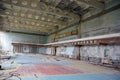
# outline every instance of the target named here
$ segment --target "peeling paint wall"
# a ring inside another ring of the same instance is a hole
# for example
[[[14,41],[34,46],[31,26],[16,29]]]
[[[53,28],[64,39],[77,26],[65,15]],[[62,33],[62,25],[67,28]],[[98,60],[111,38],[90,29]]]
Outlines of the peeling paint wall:
[[[103,59],[108,57],[113,60],[119,60],[120,62],[120,44],[111,44],[109,45],[101,45],[97,46],[99,45],[93,46],[82,46],[80,49],[80,53],[81,57],[87,57],[85,58],[90,57],[99,58]]]
[[[51,47],[47,47],[46,52],[46,54],[51,55],[52,54]]]
[[[79,55],[79,51],[78,47],[72,46],[68,46],[64,47],[57,47],[56,50],[56,56],[60,56],[64,57],[77,59],[78,55]]]
[[[102,60],[107,59],[120,61],[120,44],[119,43],[117,44],[100,45],[93,45],[89,46],[91,45],[87,46],[65,46],[57,47],[56,50],[56,56],[66,57],[69,58],[78,59],[96,62],[99,60],[99,62],[102,62]],[[49,48],[47,48],[47,54],[52,54],[52,53],[51,49],[52,50],[49,46]]]
[[[39,50],[40,55],[41,54],[45,54],[46,52],[46,47],[40,47]]]
[[[66,56],[66,53],[67,49],[66,51],[67,48],[63,46],[64,47],[57,47],[56,51],[56,55],[59,56]]]
[[[64,30],[56,33],[49,36],[47,41],[48,43],[53,42],[54,42],[55,38],[56,35],[59,34],[63,34],[67,32],[70,32],[78,29],[77,28],[78,25],[75,25],[75,26]],[[62,37],[64,38],[59,38],[58,41],[62,41],[66,40],[77,39],[78,36],[76,35],[70,35],[72,36]]]
[[[120,9],[118,10],[117,10],[102,16],[89,21],[85,22],[81,24],[81,35],[82,37],[86,37],[100,35],[114,33],[118,33],[120,30],[120,16],[119,18],[120,14]]]
[[[94,36],[108,34],[115,33],[119,33],[120,31],[120,9],[115,10],[111,11],[110,12],[92,19],[81,23],[78,27],[79,27],[79,35],[75,35],[77,36],[81,36],[81,38],[85,37],[89,37]],[[111,57],[113,59],[115,59],[120,58],[120,45],[114,44],[110,44],[106,45],[101,45],[97,46],[99,45],[93,46],[94,45],[88,46],[82,46],[80,49],[80,55],[84,57],[89,57],[104,58],[105,55]],[[77,47],[65,47],[66,49],[66,51],[62,50],[62,47],[58,47],[57,50],[57,55],[64,54],[64,55],[68,55],[72,57],[76,57],[76,55],[79,56]],[[107,3],[105,7],[105,9],[108,9],[119,4],[120,4],[120,1],[116,0],[112,0],[112,2]],[[100,10],[93,10],[87,13],[87,14],[82,17],[85,18],[86,18],[96,14],[102,11]],[[75,25],[73,27],[66,29],[58,33],[63,33],[71,30],[77,28]],[[69,40],[69,37],[64,37],[66,38],[61,38],[60,41],[68,40],[66,39],[68,38]]]
[[[112,10],[108,13],[100,15],[97,17],[87,21],[80,23],[82,24],[74,25],[74,26],[61,31],[50,36],[49,37],[48,42],[54,42],[54,37],[56,34],[63,33],[79,28],[79,35],[75,35],[78,36],[85,37],[94,36],[108,34],[112,33],[116,33],[120,32],[120,9],[116,9],[118,10],[113,10],[112,12]],[[98,9],[94,9],[82,16],[83,18],[84,19],[88,18],[89,17],[99,13],[103,11]],[[119,4],[120,4],[120,1],[118,0],[112,0],[112,1],[106,4],[105,6],[105,10],[108,9],[109,9]],[[67,37],[63,38],[61,38],[60,41],[65,40],[67,40]],[[69,39],[73,39],[75,38],[71,38]]]
[[[17,42],[30,43],[46,43],[47,39],[46,41],[47,37],[45,36],[40,36],[36,35],[38,36],[34,35],[23,34],[15,33],[10,33],[4,32],[0,32],[0,36],[1,40],[2,49],[12,51],[13,50],[13,46],[10,44],[13,42]],[[27,51],[28,53],[29,49],[26,45],[25,48],[26,49],[25,52]]]
[[[85,60],[83,61],[89,61],[95,63],[110,63],[111,65],[110,61],[114,61],[114,60],[118,62],[117,65],[119,64],[120,66],[120,43],[115,43],[117,44],[98,45],[81,46],[66,46],[57,47],[56,50],[56,56],[61,56],[69,58]],[[78,28],[79,29],[78,33],[80,34],[74,36],[73,38],[72,36],[68,37],[60,38],[59,41],[62,41],[72,39],[78,38],[79,35],[81,38],[85,37],[89,37],[101,35],[107,34],[118,33],[120,32],[120,9],[116,8],[118,9],[112,11],[108,11],[109,13],[102,14],[95,18],[93,18],[84,22],[80,22],[82,23],[78,25],[75,25],[72,27],[66,29],[62,31],[58,32],[58,34],[60,33],[64,33]],[[104,7],[107,9],[117,5],[120,4],[120,1],[118,0],[111,0],[113,1],[109,3]],[[101,12],[101,10],[95,10],[91,11],[82,17],[85,18],[86,18]],[[54,42],[54,38],[56,34],[52,34],[49,38],[48,42]],[[48,51],[50,55],[51,50],[49,47]],[[79,27],[76,27],[77,26]]]

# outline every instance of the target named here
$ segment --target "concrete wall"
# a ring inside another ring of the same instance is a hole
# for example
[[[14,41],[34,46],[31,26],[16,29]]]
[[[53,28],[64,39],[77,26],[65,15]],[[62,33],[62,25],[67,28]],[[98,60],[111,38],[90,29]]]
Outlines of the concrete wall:
[[[46,47],[40,47],[39,50],[40,55],[41,54],[45,54],[47,49]]]
[[[55,34],[52,34],[51,36],[50,34],[47,40],[47,44],[48,43],[54,42]]]
[[[71,35],[73,36],[64,37],[59,39],[58,41],[63,41],[68,40],[77,39],[77,35]]]
[[[79,26],[81,30],[79,31],[80,33],[79,35],[82,37],[94,36],[99,35],[114,33],[116,33],[120,32],[120,9],[116,9],[118,10],[111,10],[111,11],[109,10],[110,12],[103,15],[99,15],[98,17],[92,19],[81,23],[81,26]],[[112,7],[119,5],[117,4],[120,4],[120,1],[118,0],[111,0],[111,2],[106,3],[105,7],[105,11],[107,9],[113,8]],[[97,9],[93,9],[95,10],[92,10],[83,16],[83,19],[85,19],[89,17],[99,13],[103,11],[98,9]]]
[[[118,43],[119,44],[115,44],[101,45],[93,45],[89,46],[91,45],[87,46],[88,45],[84,46],[78,46],[80,47],[76,46],[61,46],[56,48],[56,56],[66,57],[69,58],[76,59],[80,59],[84,61],[88,61],[96,63],[107,63],[103,61],[107,61],[108,64],[110,62],[107,60],[116,61],[120,61],[120,50],[119,52],[120,48],[120,44]],[[47,50],[47,54],[52,54],[52,50],[51,52],[52,49],[49,47]]]
[[[98,60],[99,59],[103,60],[102,61],[102,63],[104,63],[105,58],[108,64],[109,63],[108,60],[110,60],[114,61],[115,60],[120,61],[120,44],[111,44],[109,45],[101,45],[97,46],[99,45],[89,46],[83,46],[80,48],[80,52],[81,58],[82,60],[93,61],[94,62]]]
[[[2,49],[7,50],[13,51],[11,50],[13,50],[13,46],[10,44],[13,42],[18,42],[31,43],[39,43],[43,44],[41,43],[46,43],[47,39],[46,41],[47,37],[45,36],[40,36],[32,35],[24,34],[14,33],[0,32],[0,37],[1,41]],[[26,51],[28,51],[28,49],[26,45],[25,48],[26,46]]]
[[[51,47],[47,47],[46,52],[46,54],[49,54],[47,55],[52,54]]]
[[[75,47],[69,47],[71,46],[67,47],[62,46],[60,47],[56,47],[56,56],[62,56],[66,57],[69,56],[67,57],[72,56],[74,48]],[[46,53],[47,54],[53,54],[51,53],[55,51],[51,51],[54,50],[53,47],[48,47]]]
[[[79,54],[78,53],[80,52],[81,59],[84,60],[92,61],[97,63],[100,62],[100,59],[104,60],[104,58],[108,58],[113,60],[117,60],[120,61],[120,45],[119,43],[117,44],[99,45],[81,46],[79,51],[79,48],[74,46],[70,46],[64,47],[65,46],[57,47],[57,50],[56,55],[58,56],[62,56],[60,55],[67,57],[69,56],[69,58],[76,58],[78,56],[79,58]],[[101,35],[107,34],[116,33],[120,32],[120,9],[117,9],[105,14],[92,19],[81,23],[82,24],[79,24],[78,28],[80,29],[79,31],[79,35],[75,35],[77,36],[81,36],[81,38],[86,37]],[[118,0],[112,0],[112,2],[106,4],[105,9],[107,9],[117,5],[120,4],[120,1]],[[86,18],[89,17],[98,13],[102,11],[100,10],[94,10],[92,11],[82,17]],[[60,32],[57,33],[64,33],[72,30],[77,28],[76,25],[72,27],[64,30]],[[49,37],[49,42],[54,42],[52,41],[50,40],[53,39],[55,35],[56,34],[54,34]],[[61,38],[60,41],[63,41],[71,38],[67,37],[63,37],[65,38]]]
[[[79,28],[79,35],[77,35],[75,36],[86,37],[100,35],[113,33],[117,33],[120,32],[120,9],[115,10],[111,11],[110,12],[103,15],[101,15],[97,17],[87,21],[80,23],[82,24],[74,25],[74,26],[61,31],[50,36],[49,37],[48,42],[53,42],[54,40],[54,36],[57,34],[59,34],[71,31],[71,30],[75,30],[75,29]],[[102,10],[100,9],[94,9],[92,10],[83,16],[82,15],[82,19],[85,19],[96,14],[100,13]],[[118,0],[111,0],[111,2],[106,3],[105,7],[105,11],[107,9],[109,9],[119,4],[120,4],[120,1]],[[65,38],[61,38],[60,41],[66,40],[69,39],[74,39],[74,36],[73,38],[67,37],[63,37]]]
[[[57,47],[56,50],[56,56],[63,56],[64,57],[78,59],[76,58],[80,55],[78,55],[79,53],[78,49],[79,51],[78,47],[74,46],[65,46],[67,47],[62,46],[61,47]]]
[[[93,57],[104,58],[105,56],[105,54],[112,58],[113,59],[120,59],[120,50],[119,52],[120,48],[120,45],[109,45],[103,46],[105,45],[101,45],[99,46],[82,46],[80,49],[81,56],[89,57]]]
[[[56,33],[49,36],[47,41],[48,43],[53,42],[54,42],[55,36],[58,34],[63,34],[67,32],[71,32],[72,31],[77,30],[78,25],[73,26],[75,27],[71,27],[62,31]],[[58,41],[62,41],[66,40],[77,39],[78,36],[76,35],[70,35],[72,36],[62,37],[64,38],[59,38]]]
[[[82,36],[80,37],[85,37],[92,36],[101,35],[105,34],[116,33],[120,31],[120,16],[119,18],[120,14],[120,9],[113,11],[102,16],[96,18],[82,23],[81,26],[81,31],[80,29],[81,34],[78,34]]]

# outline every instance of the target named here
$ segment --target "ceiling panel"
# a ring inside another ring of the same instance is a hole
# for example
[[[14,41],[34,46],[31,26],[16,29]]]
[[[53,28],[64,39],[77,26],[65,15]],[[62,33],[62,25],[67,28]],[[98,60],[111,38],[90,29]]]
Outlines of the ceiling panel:
[[[67,26],[68,25],[73,24],[79,21],[80,20],[79,15],[81,15],[81,11],[83,11],[88,8],[93,6],[87,4],[82,2],[82,0],[1,0],[0,3],[0,15],[3,19],[4,22],[2,22],[4,30],[7,29],[11,30],[15,30],[16,28],[17,32],[19,30],[30,31],[28,30],[35,32],[41,33],[41,32],[49,34],[53,32],[54,31],[61,29]],[[99,1],[96,2],[99,3]]]

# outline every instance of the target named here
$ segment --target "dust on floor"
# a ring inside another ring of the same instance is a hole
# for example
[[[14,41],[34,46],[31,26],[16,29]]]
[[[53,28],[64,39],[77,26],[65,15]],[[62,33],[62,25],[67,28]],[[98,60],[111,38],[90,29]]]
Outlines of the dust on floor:
[[[72,60],[64,58],[57,57],[53,56],[49,56],[37,54],[38,55],[28,54],[22,54],[24,55],[20,55],[12,60],[21,65],[16,69],[14,71],[21,75],[18,76],[22,79],[21,80],[120,80],[120,73],[119,71],[112,68],[105,67],[97,65],[95,65],[82,61]],[[13,77],[8,80],[19,80],[18,78]]]

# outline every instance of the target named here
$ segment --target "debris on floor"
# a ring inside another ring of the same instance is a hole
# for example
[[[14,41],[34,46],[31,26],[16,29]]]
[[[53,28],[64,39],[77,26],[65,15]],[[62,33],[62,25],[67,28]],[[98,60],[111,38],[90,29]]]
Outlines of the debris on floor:
[[[13,67],[16,69],[14,69],[16,73],[17,74],[19,75],[12,77],[10,77],[10,80],[84,80],[84,78],[82,77],[90,77],[89,79],[90,80],[100,80],[98,79],[105,80],[109,80],[108,76],[110,73],[112,77],[110,78],[113,80],[117,80],[118,77],[119,79],[120,74],[119,71],[115,70],[116,69],[101,66],[97,65],[93,65],[89,63],[75,60],[65,59],[59,57],[59,58],[50,56],[36,55],[23,54],[21,55],[17,55],[19,56],[13,59],[8,61],[8,64],[7,62],[5,63],[10,65],[5,67],[8,69],[6,70],[12,70],[9,68]],[[103,76],[107,79],[103,79],[102,77],[99,77],[104,74],[107,74]],[[95,79],[94,76],[95,74],[97,76]],[[89,80],[86,78],[85,78],[85,80]],[[89,76],[93,76],[94,77],[91,77]],[[4,73],[7,74],[9,73]],[[3,69],[2,71],[4,71]],[[2,72],[1,74],[3,74]],[[114,79],[115,77],[116,79]],[[18,68],[15,68],[16,67]],[[0,79],[1,80],[2,78]]]
[[[12,60],[7,60],[9,61],[6,61],[1,64],[1,68],[5,70],[10,69],[14,69],[18,67],[19,66],[21,66],[19,64]]]
[[[13,71],[12,72],[6,73],[0,73],[0,80],[7,80],[11,78],[12,77],[16,77],[20,80],[22,79],[19,77],[21,75]]]

